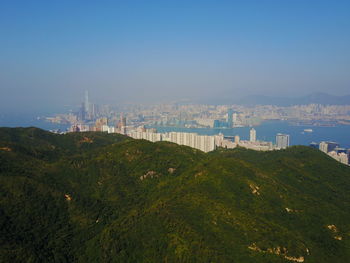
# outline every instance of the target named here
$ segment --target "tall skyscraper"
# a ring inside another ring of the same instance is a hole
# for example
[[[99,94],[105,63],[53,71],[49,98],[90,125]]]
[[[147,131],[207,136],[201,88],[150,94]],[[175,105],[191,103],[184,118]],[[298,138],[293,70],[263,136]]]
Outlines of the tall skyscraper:
[[[285,148],[289,147],[290,139],[289,135],[285,134],[278,133],[276,136],[276,144],[277,148],[281,149],[285,149]]]
[[[85,94],[85,100],[84,104],[85,108],[85,112],[86,112],[88,116],[89,114],[89,110],[90,112],[89,105],[88,91],[86,89]]]
[[[256,142],[256,130],[253,128],[251,128],[250,131],[250,141],[252,142]]]
[[[233,126],[233,111],[232,109],[228,109],[227,118],[228,128],[232,128]]]

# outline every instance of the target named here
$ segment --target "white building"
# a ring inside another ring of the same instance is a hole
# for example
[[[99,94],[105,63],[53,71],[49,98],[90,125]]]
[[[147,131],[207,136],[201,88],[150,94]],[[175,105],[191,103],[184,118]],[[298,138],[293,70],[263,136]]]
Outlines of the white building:
[[[107,125],[102,125],[101,129],[103,133],[104,132],[108,132],[109,128],[109,126]]]
[[[328,152],[328,144],[325,142],[320,142],[319,146],[319,150],[326,153]]]
[[[168,141],[179,144],[180,145],[184,145],[201,150],[205,152],[213,151],[215,148],[215,136],[201,135],[194,133],[174,132],[170,132],[167,137],[168,137],[167,141]]]
[[[253,128],[251,128],[250,131],[250,142],[256,142],[256,130]]]
[[[145,132],[134,131],[130,133],[130,137],[134,138],[135,139],[144,139],[153,142],[162,141],[162,135],[161,133],[149,132],[147,131]]]
[[[110,133],[116,133],[116,128],[112,126],[109,126],[107,132]]]
[[[274,149],[274,148],[271,142],[265,142],[261,141],[257,142],[245,141],[241,140],[238,145],[241,147],[258,151],[269,151]]]
[[[349,163],[349,159],[347,154],[345,153],[338,153],[334,151],[332,151],[327,154],[336,160],[344,164],[348,165]]]
[[[319,146],[319,150],[320,150],[326,153],[333,151],[336,147],[339,147],[339,144],[335,142],[331,142],[327,141],[328,142],[323,141],[321,142],[320,142]]]
[[[198,149],[204,152],[209,152],[214,150],[218,147],[229,148],[234,148],[238,146],[244,147],[250,149],[261,151],[273,150],[274,148],[271,142],[241,141],[239,136],[237,134],[234,138],[235,141],[233,143],[231,140],[225,139],[223,134],[213,135],[212,136],[206,135],[199,135],[196,133],[174,132],[164,133],[157,133],[153,130],[140,131],[139,129],[130,133],[130,137],[137,139],[143,139],[148,140],[153,142],[160,141],[166,141],[176,143],[176,144],[188,146],[193,148]],[[254,131],[252,136],[254,140]]]
[[[278,133],[276,136],[276,147],[279,149],[287,149],[285,148],[289,147],[290,140],[289,135],[285,134]]]

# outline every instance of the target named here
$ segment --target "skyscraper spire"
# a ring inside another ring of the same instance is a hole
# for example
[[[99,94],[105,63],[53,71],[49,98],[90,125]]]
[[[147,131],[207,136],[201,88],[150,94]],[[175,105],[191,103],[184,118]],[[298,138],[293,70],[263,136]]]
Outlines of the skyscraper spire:
[[[88,90],[86,90],[85,93],[85,104],[84,102],[85,107],[85,111],[88,115],[89,113],[89,101],[88,94]]]

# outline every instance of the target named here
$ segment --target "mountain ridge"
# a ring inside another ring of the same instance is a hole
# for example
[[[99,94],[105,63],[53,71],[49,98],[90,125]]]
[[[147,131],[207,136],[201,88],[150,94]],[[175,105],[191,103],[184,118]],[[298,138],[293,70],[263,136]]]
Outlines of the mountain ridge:
[[[350,219],[350,169],[319,151],[298,145],[282,151],[260,152],[243,149],[220,149],[206,154],[198,150],[165,142],[152,143],[144,140],[136,140],[120,135],[111,135],[100,133],[80,133],[56,135],[35,128],[17,129],[0,129],[0,230],[0,261],[39,262],[45,261],[62,262],[293,262],[345,262],[349,259]]]

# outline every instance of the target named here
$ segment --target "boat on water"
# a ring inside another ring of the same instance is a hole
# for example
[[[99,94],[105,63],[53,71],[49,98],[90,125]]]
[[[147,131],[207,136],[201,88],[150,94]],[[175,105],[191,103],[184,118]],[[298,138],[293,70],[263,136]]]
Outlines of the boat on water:
[[[310,133],[314,131],[311,129],[304,129],[304,132],[307,132]]]

